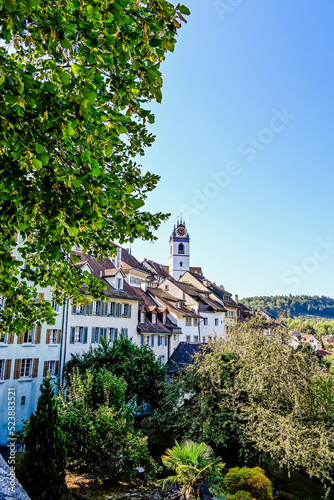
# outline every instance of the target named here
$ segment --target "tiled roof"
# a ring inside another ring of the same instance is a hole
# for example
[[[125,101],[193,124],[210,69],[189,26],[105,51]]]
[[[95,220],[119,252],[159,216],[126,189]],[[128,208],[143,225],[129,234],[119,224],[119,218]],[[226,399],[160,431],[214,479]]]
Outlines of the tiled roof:
[[[149,293],[154,297],[155,297],[160,301],[166,306],[167,306],[170,311],[181,317],[201,318],[201,316],[194,311],[189,307],[184,305],[182,301],[164,290],[157,288],[148,288]],[[178,309],[177,305],[178,301],[182,303],[182,307]]]
[[[122,248],[121,253],[121,262],[125,264],[131,268],[134,268],[142,271],[146,273],[148,272],[146,268],[131,254],[130,254],[128,250],[124,248]]]
[[[133,300],[138,300],[136,295],[133,292],[134,288],[128,285],[124,279],[123,284],[123,290],[119,290],[112,287],[105,279],[100,277],[103,272],[107,270],[111,272],[116,269],[113,263],[108,258],[99,260],[97,260],[92,256],[77,251],[71,253],[80,257],[82,262],[84,261],[88,263],[92,270],[92,273],[95,278],[98,278],[103,280],[107,287],[105,295],[110,298],[126,299]],[[88,292],[83,286],[79,291],[84,294]]]
[[[168,270],[164,268],[168,266],[164,266],[161,264],[159,264],[153,260],[145,259],[142,264],[145,268],[146,270],[145,263],[147,263],[147,265],[153,274],[155,274],[159,276],[167,278],[170,277]]]
[[[190,296],[214,309],[212,310],[224,312],[226,310],[222,304],[210,298],[205,296],[205,295],[210,293],[206,291],[198,290],[194,285],[184,282],[178,281],[174,283],[175,285]]]
[[[155,323],[150,322],[147,318],[146,319],[145,323],[138,323],[137,328],[138,332],[144,334],[146,333],[171,334],[171,329],[169,328],[165,325],[159,320]]]
[[[179,344],[171,356],[166,364],[167,371],[172,374],[177,372],[182,369],[194,363],[193,362],[194,355],[198,353],[202,348],[204,344],[198,343],[192,343],[180,342]]]

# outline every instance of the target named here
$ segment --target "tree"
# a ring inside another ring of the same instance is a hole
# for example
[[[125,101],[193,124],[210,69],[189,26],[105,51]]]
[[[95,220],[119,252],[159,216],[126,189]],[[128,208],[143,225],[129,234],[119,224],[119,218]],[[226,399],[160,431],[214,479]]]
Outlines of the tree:
[[[195,356],[194,365],[187,368],[186,372],[174,386],[180,390],[166,403],[166,417],[160,412],[145,423],[156,444],[159,437],[165,442],[179,436],[200,440],[205,435],[208,444],[228,463],[254,466],[271,457],[278,465],[298,470],[327,484],[333,483],[334,457],[334,444],[331,436],[334,423],[334,378],[327,365],[307,350],[295,350],[289,345],[290,335],[286,329],[269,324],[262,318],[246,321],[230,331],[224,340],[215,342]]]
[[[175,476],[170,476],[161,481],[163,485],[170,484],[176,484],[181,485],[181,492],[180,496],[181,500],[201,499],[200,483],[203,479],[208,483],[212,492],[217,495],[223,492],[221,486],[223,481],[222,470],[225,465],[219,457],[215,458],[212,448],[203,442],[199,444],[189,440],[187,440],[180,445],[176,442],[173,448],[166,450],[166,454],[162,457],[162,461],[165,466],[175,472]]]
[[[147,438],[140,433],[135,432],[132,413],[125,400],[126,382],[121,378],[117,377],[104,368],[99,371],[87,372],[84,377],[74,370],[71,382],[69,396],[67,400],[61,394],[60,401],[60,425],[67,437],[68,445],[68,460],[69,466],[82,468],[103,475],[104,478],[133,479],[136,473],[136,467],[143,467],[148,476],[154,476],[158,469],[157,465],[149,454],[147,446]]]
[[[229,470],[225,477],[226,488],[228,493],[226,499],[227,500],[273,500],[273,487],[271,481],[264,475],[264,470],[259,467],[251,468],[244,467],[240,468],[236,467]]]
[[[334,448],[331,436],[331,430],[334,424],[334,379],[327,368],[311,352],[295,350],[289,345],[289,335],[285,328],[270,326],[270,333],[267,325],[256,320],[250,320],[229,333],[225,341],[214,343],[211,352],[198,356],[195,368],[200,375],[210,382],[208,389],[215,393],[218,406],[223,412],[228,407],[233,409],[233,424],[239,437],[240,450],[247,456],[248,450],[254,450],[263,455],[273,459],[282,466],[298,469],[324,482],[333,483]],[[232,389],[229,393],[221,389],[220,366],[222,353],[234,351],[238,357]]]
[[[71,384],[71,377],[74,369],[78,370],[83,376],[86,370],[99,370],[104,367],[118,377],[122,377],[126,382],[125,398],[127,402],[133,401],[138,405],[146,403],[156,406],[162,397],[165,387],[165,369],[161,362],[155,358],[153,351],[146,345],[140,347],[134,344],[131,339],[121,338],[116,340],[111,344],[102,338],[101,343],[98,347],[80,355],[74,354],[64,367],[64,373],[67,384]]]
[[[21,466],[19,470],[19,479],[30,497],[36,500],[60,500],[67,490],[65,480],[66,457],[65,436],[60,428],[57,404],[51,382],[51,376],[46,376],[43,381],[40,388],[41,394],[38,400],[36,412],[31,415],[29,419],[25,424],[23,434],[23,441],[26,447],[26,451],[23,455]]]
[[[77,268],[70,254],[73,245],[80,246],[84,252],[100,257],[114,252],[113,240],[132,241],[136,237],[153,239],[153,232],[166,217],[163,213],[151,214],[141,210],[148,192],[155,188],[159,176],[149,173],[142,174],[134,158],[144,154],[144,148],[151,145],[154,139],[147,129],[147,123],[153,123],[154,117],[146,106],[152,99],[161,102],[162,77],[159,68],[167,52],[174,50],[177,31],[189,10],[180,4],[175,7],[166,0],[106,0],[100,3],[93,0],[60,0],[55,3],[47,0],[3,0],[0,24],[0,140],[1,144],[0,235],[0,292],[6,299],[6,305],[0,316],[2,331],[25,331],[39,320],[51,323],[53,316],[52,306],[45,301],[36,301],[36,287],[52,286],[54,297],[60,304],[69,296],[75,301],[81,300],[80,287],[85,284],[97,298],[102,295],[102,289],[97,280]],[[12,256],[20,232],[19,255]]]

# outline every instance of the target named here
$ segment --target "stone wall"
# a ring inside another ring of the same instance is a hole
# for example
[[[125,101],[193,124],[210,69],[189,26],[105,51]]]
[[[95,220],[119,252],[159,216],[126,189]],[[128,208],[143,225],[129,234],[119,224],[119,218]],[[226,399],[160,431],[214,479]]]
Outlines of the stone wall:
[[[15,477],[15,470],[10,469],[10,468],[0,454],[0,500],[9,500],[13,499],[18,500],[30,500],[28,496],[25,492],[22,487],[18,482]]]

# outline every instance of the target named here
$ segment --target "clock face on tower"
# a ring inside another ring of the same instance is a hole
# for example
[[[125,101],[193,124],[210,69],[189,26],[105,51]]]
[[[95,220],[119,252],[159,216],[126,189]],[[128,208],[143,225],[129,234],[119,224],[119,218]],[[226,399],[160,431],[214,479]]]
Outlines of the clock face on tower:
[[[180,236],[184,236],[185,235],[185,231],[184,228],[178,228],[177,230],[177,234]]]

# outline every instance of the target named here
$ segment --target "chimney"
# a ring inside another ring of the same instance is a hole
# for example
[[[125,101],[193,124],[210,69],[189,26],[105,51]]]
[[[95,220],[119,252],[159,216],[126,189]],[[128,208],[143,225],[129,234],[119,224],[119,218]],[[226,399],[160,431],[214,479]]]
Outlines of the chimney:
[[[117,253],[115,263],[115,267],[117,268],[121,267],[122,255],[122,249],[121,247],[117,247]]]
[[[238,305],[238,294],[235,294],[235,301]]]

